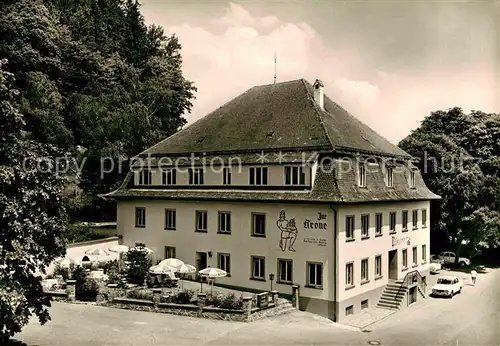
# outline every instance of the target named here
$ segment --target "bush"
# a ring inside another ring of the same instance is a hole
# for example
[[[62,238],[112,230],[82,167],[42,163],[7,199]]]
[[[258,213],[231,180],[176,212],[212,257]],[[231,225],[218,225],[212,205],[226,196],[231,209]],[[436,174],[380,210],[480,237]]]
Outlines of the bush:
[[[221,294],[217,293],[215,294],[213,294],[207,295],[206,304],[207,306],[220,307],[223,297]]]
[[[53,272],[54,277],[61,275],[65,281],[68,280],[69,276],[69,271],[67,268],[63,268],[59,266],[56,266],[55,270],[54,268],[54,274]]]
[[[87,279],[82,286],[80,286],[76,293],[77,293],[77,299],[83,301],[96,301],[97,296],[99,293],[99,286],[97,282],[93,279]]]
[[[178,304],[188,304],[190,303],[194,296],[194,291],[192,290],[186,289],[188,290],[184,290],[178,293],[172,297],[172,302]]]
[[[113,261],[103,262],[99,262],[98,264],[98,268],[104,270],[104,274],[108,274],[113,271],[115,272],[119,272],[119,265],[117,260],[111,260]]]
[[[145,290],[130,290],[132,291],[128,291],[126,297],[132,299],[136,299],[153,301],[154,299],[154,295],[151,291]]]
[[[243,299],[241,295],[238,299],[237,299],[234,293],[229,293],[223,297],[218,307],[228,309],[239,310],[243,309]]]
[[[140,285],[143,285],[145,280],[148,275],[148,271],[152,264],[151,259],[146,252],[136,249],[132,249],[127,252],[127,261],[129,261],[129,265],[127,271],[127,278],[129,283]]]

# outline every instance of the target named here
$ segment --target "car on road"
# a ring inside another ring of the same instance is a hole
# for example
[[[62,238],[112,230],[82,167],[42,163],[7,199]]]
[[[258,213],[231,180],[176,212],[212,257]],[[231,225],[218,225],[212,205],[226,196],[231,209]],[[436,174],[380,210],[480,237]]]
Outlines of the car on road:
[[[451,252],[441,252],[438,257],[442,260],[444,265],[453,265],[457,263],[462,267],[468,266],[471,264],[471,260],[467,258],[463,257],[459,257],[457,262],[457,257],[455,253]]]
[[[431,255],[430,258],[430,264],[429,269],[431,274],[438,274],[441,270],[444,263],[444,260],[440,259],[437,255]]]
[[[438,279],[436,284],[432,286],[432,290],[431,295],[434,296],[442,296],[452,298],[456,293],[461,293],[463,286],[463,282],[456,276],[443,276]]]

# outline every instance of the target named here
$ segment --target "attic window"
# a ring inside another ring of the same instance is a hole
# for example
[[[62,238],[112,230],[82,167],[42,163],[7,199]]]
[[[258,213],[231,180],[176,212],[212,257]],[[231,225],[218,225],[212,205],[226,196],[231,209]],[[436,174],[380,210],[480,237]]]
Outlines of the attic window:
[[[150,185],[152,181],[152,173],[149,169],[145,169],[141,171],[140,170],[139,175],[138,184],[141,185]]]
[[[410,188],[415,188],[415,179],[416,171],[414,169],[410,169],[410,178],[409,180]]]
[[[366,168],[364,163],[359,163],[358,168],[358,185],[361,187],[366,187]]]
[[[387,186],[389,187],[393,187],[393,167],[387,167],[386,172],[387,178]]]

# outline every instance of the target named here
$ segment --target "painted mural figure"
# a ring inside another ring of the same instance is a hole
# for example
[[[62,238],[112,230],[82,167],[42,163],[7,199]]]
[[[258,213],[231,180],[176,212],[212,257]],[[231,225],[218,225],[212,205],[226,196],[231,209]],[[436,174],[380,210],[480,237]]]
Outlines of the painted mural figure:
[[[293,247],[297,237],[298,232],[294,218],[287,220],[285,214],[285,210],[281,210],[277,225],[278,228],[281,232],[281,238],[279,244],[282,251],[288,250],[293,252],[297,251]]]

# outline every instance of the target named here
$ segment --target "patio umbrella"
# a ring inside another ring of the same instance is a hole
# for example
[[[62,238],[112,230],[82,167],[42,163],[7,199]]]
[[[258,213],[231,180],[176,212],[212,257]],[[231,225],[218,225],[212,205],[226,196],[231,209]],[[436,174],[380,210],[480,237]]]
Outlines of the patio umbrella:
[[[64,257],[66,258],[61,258],[56,260],[55,262],[58,266],[62,268],[69,269],[72,263],[75,266],[79,264],[79,261],[69,257]]]
[[[184,265],[184,262],[182,260],[175,258],[167,258],[169,259],[165,259],[160,262],[173,267],[175,268],[179,268],[180,266]]]
[[[183,275],[184,277],[184,274],[192,273],[196,272],[197,268],[193,266],[188,264],[184,264],[177,268],[177,272]],[[182,290],[183,288],[183,279],[182,281]]]
[[[85,252],[86,255],[91,256],[95,256],[95,257],[98,262],[100,258],[101,260],[101,257],[108,257],[105,259],[109,259],[109,255],[110,255],[106,250],[99,248],[93,248],[95,249],[90,249],[86,251]]]
[[[209,267],[199,271],[198,273],[203,276],[213,279],[217,278],[218,277],[223,277],[227,276],[227,272],[221,269]],[[213,280],[212,279],[211,292],[212,294]]]
[[[176,270],[177,269],[164,263],[162,265],[161,261],[160,263],[156,265],[149,268],[149,273],[156,275],[160,275],[173,274]],[[162,280],[162,287],[164,282]]]
[[[144,246],[137,246],[131,249],[134,249],[132,250],[139,251],[143,251],[147,253],[148,254],[152,254],[154,251],[151,249]]]
[[[119,245],[112,247],[108,249],[111,253],[112,252],[120,254],[125,253],[129,251],[129,247],[125,245]]]

